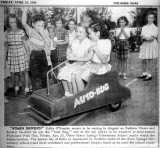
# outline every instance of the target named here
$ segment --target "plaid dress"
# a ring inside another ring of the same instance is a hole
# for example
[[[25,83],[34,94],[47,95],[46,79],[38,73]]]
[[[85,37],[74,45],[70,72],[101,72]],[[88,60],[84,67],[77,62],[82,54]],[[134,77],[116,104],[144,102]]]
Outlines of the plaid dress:
[[[68,45],[67,44],[65,45],[59,45],[56,47],[58,59],[58,64],[59,64],[65,61],[66,59],[66,50]],[[55,35],[57,38],[57,40],[65,40],[65,37],[69,37],[68,31],[66,29],[62,28],[63,29],[56,29],[55,31]]]
[[[22,29],[18,29],[14,31],[10,30],[7,30],[5,33],[6,40],[8,47],[8,52],[7,59],[10,72],[16,73],[14,72],[20,72],[25,70],[28,69],[28,56],[26,50],[24,46],[23,40],[26,39],[26,35],[24,31]]]
[[[129,44],[128,40],[123,40],[119,39],[118,41],[117,39],[117,58],[120,59],[127,59],[129,56]]]

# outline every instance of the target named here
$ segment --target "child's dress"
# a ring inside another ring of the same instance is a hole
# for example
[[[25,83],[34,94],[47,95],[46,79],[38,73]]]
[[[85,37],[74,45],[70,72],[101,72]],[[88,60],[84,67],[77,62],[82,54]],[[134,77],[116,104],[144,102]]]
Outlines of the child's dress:
[[[119,39],[117,39],[117,58],[119,59],[123,59],[121,60],[126,59],[129,57],[129,43],[127,39],[125,37],[123,33],[122,33]],[[128,27],[125,27],[124,30],[128,37],[130,37],[130,31]],[[117,37],[121,30],[121,28],[117,28],[116,33],[116,37]]]
[[[107,63],[108,64],[102,64],[100,60],[96,54],[94,53],[92,58],[91,61],[88,62],[83,65],[82,66],[81,71],[79,73],[80,76],[83,80],[88,81],[92,74],[94,73],[98,75],[100,75],[104,74],[109,71],[111,70],[111,65]],[[98,40],[97,45],[98,50],[104,55],[108,55],[109,56],[107,62],[110,60],[111,45],[111,41],[108,39],[101,39],[103,40]]]
[[[57,50],[58,60],[58,64],[59,64],[65,61],[66,59],[66,50],[68,45],[67,44],[65,45],[57,45],[56,50]],[[57,28],[55,31],[55,37],[57,37],[57,40],[61,41],[65,41],[65,37],[68,37],[68,31],[67,30],[63,28],[59,29]]]
[[[71,46],[71,45],[76,38],[77,38],[77,34],[75,30],[74,29],[71,33],[70,29],[68,32],[69,34],[69,46]]]
[[[76,57],[83,57],[85,52],[86,51],[90,48],[91,44],[90,40],[87,38],[85,38],[80,44],[80,41],[78,39],[74,40],[74,41],[71,46],[72,51],[72,55],[74,55]],[[81,69],[81,63],[83,62],[75,62],[72,64],[67,63],[67,65],[60,69],[60,71],[58,75],[58,79],[61,80],[66,80],[70,82],[71,82],[71,76],[74,71],[74,73],[78,70],[79,70],[80,67]]]
[[[6,40],[8,45],[8,51],[7,60],[10,72],[14,72],[13,73],[17,72],[21,72],[27,69],[28,69],[28,56],[24,45],[23,40],[26,39],[26,35],[24,31],[22,29],[18,29],[14,31],[10,30],[7,30],[5,33]]]
[[[153,40],[155,41],[144,41],[142,45],[140,47],[140,51],[139,58],[144,59],[150,59],[157,58],[158,54],[158,44],[156,39]],[[142,27],[142,31],[141,36],[150,37],[152,36],[157,37],[158,33],[158,29],[153,23],[150,25],[147,24],[146,26]]]

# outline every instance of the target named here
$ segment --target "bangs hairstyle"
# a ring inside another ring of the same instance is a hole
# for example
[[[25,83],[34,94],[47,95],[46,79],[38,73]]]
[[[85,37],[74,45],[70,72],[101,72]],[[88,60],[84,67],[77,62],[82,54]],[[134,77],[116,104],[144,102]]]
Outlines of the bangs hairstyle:
[[[146,19],[147,19],[149,15],[154,15],[154,19],[156,20],[153,21],[157,20],[157,13],[154,11],[152,11],[148,13]]]
[[[43,15],[37,14],[38,15],[34,15],[32,18],[32,23],[34,23],[35,25],[36,22],[41,21],[45,22],[45,19]]]
[[[90,28],[93,32],[98,33],[96,32],[100,32],[100,39],[108,39],[109,37],[109,32],[107,28],[108,28],[108,25],[106,29],[105,25],[107,25],[101,22],[94,22],[90,24],[88,28]]]
[[[127,18],[128,17],[122,16],[117,20],[117,24],[120,28],[119,22],[120,24],[120,20],[124,20],[126,23],[125,27],[126,26],[127,26],[129,22]]]
[[[9,23],[9,19],[12,18],[16,20],[17,28],[23,29],[24,31],[24,28],[21,22],[15,14],[9,14],[9,16],[7,18],[6,23],[6,27],[9,29],[11,29],[11,27]]]
[[[85,28],[84,29],[87,34],[87,38],[89,36],[88,29],[89,28],[84,25],[82,24],[84,23],[80,23],[76,26],[79,27]]]
[[[77,25],[77,24],[76,20],[72,19],[69,19],[68,24],[70,22],[74,22],[75,25]]]

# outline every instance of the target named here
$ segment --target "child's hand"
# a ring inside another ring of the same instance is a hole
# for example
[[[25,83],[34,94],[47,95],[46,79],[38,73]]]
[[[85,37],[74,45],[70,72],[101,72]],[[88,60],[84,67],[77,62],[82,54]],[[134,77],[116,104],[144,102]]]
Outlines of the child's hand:
[[[67,57],[68,60],[74,60],[72,61],[76,60],[76,56],[75,58],[72,54],[69,54]]]
[[[39,30],[38,30],[41,35],[44,36],[45,35],[44,28],[39,28]]]
[[[121,32],[124,32],[124,28],[122,26],[121,28]]]
[[[91,46],[90,50],[89,48],[89,52],[96,51],[97,50],[97,46],[95,44],[94,46]]]
[[[45,49],[47,57],[48,56],[52,55],[51,54],[51,52],[49,48],[48,48],[46,49]]]

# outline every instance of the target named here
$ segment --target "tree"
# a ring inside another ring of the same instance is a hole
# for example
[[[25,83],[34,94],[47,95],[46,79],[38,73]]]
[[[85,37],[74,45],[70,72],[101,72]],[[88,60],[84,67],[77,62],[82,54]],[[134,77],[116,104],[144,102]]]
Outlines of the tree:
[[[111,29],[115,29],[116,25],[116,23],[112,21],[111,22],[111,17],[112,13],[111,10],[108,9],[108,7],[94,7],[90,8],[87,8],[86,11],[83,12],[81,18],[81,22],[85,22],[87,24],[91,24],[89,23],[97,21],[109,24]]]
[[[46,20],[46,24],[48,22],[52,22],[50,23],[54,24],[57,17],[62,17],[64,21],[65,26],[67,24],[69,19],[71,18],[76,19],[76,8],[72,7],[74,8],[65,7],[67,8],[63,8],[47,7],[31,7],[33,8],[29,8],[29,10],[27,14],[28,17],[27,22],[30,26],[32,26],[31,21],[32,16],[37,15],[35,14],[40,14],[44,16]],[[14,11],[14,12],[18,17],[21,21],[22,14],[22,11],[20,7],[13,7]],[[9,12],[10,14],[9,8],[10,7],[6,7],[5,10],[6,17]]]
[[[157,8],[136,8],[136,9],[134,12],[133,9],[130,13],[130,17],[131,16],[133,20],[132,27],[141,27],[147,24],[147,19],[146,21],[147,14],[151,11],[155,11],[153,12],[157,13]],[[157,25],[157,20],[156,18],[155,24]]]

